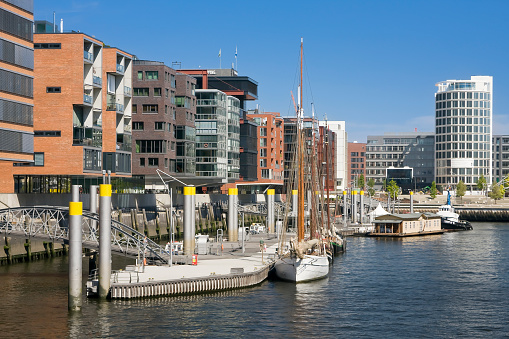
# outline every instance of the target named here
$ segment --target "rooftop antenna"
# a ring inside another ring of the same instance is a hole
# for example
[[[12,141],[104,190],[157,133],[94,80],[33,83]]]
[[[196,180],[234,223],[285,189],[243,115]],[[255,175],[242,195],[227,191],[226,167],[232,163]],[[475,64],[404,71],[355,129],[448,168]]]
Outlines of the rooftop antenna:
[[[180,70],[181,68],[181,62],[177,61],[173,61],[172,64],[172,68],[176,68],[173,66],[178,66]]]

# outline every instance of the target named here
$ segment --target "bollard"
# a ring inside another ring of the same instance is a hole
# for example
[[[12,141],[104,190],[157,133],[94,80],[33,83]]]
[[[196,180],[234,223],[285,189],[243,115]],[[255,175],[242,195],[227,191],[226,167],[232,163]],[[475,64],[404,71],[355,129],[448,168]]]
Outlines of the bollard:
[[[231,242],[237,241],[236,233],[237,235],[238,233],[237,210],[236,203],[236,198],[238,194],[238,188],[229,188],[228,191],[229,198],[228,199],[228,240]]]
[[[352,193],[351,199],[352,199],[351,203],[352,207],[352,211],[351,216],[352,223],[356,223],[357,221],[357,199],[357,192],[356,190],[352,190],[351,195]]]
[[[343,190],[343,209],[344,223],[345,227],[347,226],[348,218],[348,212],[347,195],[347,191],[345,190]]]
[[[73,185],[71,190],[72,192],[72,200],[69,204],[69,284],[68,307],[69,311],[80,311],[82,304],[81,296],[82,294],[82,202],[79,202],[79,185]]]
[[[99,286],[98,290],[100,298],[107,298],[110,286],[111,268],[111,185],[107,184],[101,184],[100,188],[99,207],[100,205],[99,226]]]
[[[410,213],[414,213],[413,198],[413,193],[414,192],[410,191]]]
[[[362,226],[364,217],[364,191],[361,190],[360,193],[360,219],[359,221],[361,226]]]
[[[195,197],[196,187],[184,187],[184,239],[183,243],[184,249],[184,254],[188,256],[194,254],[195,242]]]
[[[267,192],[267,227],[269,234],[273,234],[275,231],[275,227],[274,229],[275,221],[274,223],[275,217],[274,209],[275,197],[275,190],[273,189],[268,189]]]
[[[292,190],[292,213],[295,218],[297,216],[298,204],[298,190]]]
[[[98,213],[97,212],[97,192],[98,186],[96,185],[91,185],[90,188],[90,204],[89,211],[94,214]],[[91,230],[93,234],[94,238],[96,236],[97,226],[97,221],[95,220],[91,220]]]

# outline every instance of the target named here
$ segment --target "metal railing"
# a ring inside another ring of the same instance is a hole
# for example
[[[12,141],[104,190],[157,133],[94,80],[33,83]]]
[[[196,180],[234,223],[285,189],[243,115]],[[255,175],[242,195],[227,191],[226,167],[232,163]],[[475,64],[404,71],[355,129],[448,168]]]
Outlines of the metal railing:
[[[117,72],[122,73],[124,73],[124,66],[120,64],[117,64],[116,67]]]
[[[93,54],[87,51],[84,51],[84,59],[89,61],[92,62],[93,62]]]
[[[102,78],[97,76],[93,76],[93,82],[96,86],[97,85],[101,86],[102,84]]]
[[[130,97],[131,93],[131,88],[127,86],[124,86],[124,93],[125,95],[129,95]]]
[[[93,103],[93,99],[92,96],[85,94],[84,95],[84,103],[92,104]]]
[[[108,103],[106,109],[108,111],[112,111],[123,112],[124,110],[124,106],[123,104],[113,103]]]

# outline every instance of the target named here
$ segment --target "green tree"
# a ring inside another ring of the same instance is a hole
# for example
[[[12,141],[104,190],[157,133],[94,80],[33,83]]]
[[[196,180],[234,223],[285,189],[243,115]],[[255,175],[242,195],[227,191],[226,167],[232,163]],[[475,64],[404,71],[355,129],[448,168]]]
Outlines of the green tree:
[[[387,190],[389,193],[391,198],[395,200],[398,196],[400,188],[394,180],[391,180],[389,183],[388,187],[387,185]]]
[[[383,179],[382,182],[382,190],[385,191],[387,190],[387,183],[386,179]]]
[[[467,188],[465,183],[461,180],[460,180],[456,188],[456,197],[460,197],[461,198],[465,195]]]
[[[362,190],[364,190],[365,184],[365,178],[363,174],[361,174],[358,178],[357,182],[357,186]]]
[[[367,185],[368,187],[368,192],[371,197],[373,197],[375,193],[375,189],[374,188],[375,182],[373,178],[370,178],[368,181]]]
[[[478,189],[484,192],[485,189],[487,185],[487,182],[483,174],[481,174],[481,178],[480,176],[476,184],[476,185]]]
[[[496,204],[496,201],[502,199],[504,196],[504,191],[501,186],[502,185],[498,185],[495,181],[493,181],[491,190],[489,193],[489,197],[495,200],[495,202]]]
[[[436,198],[437,194],[438,190],[437,192],[436,182],[434,181],[433,180],[432,185],[430,189],[430,195],[432,199]]]

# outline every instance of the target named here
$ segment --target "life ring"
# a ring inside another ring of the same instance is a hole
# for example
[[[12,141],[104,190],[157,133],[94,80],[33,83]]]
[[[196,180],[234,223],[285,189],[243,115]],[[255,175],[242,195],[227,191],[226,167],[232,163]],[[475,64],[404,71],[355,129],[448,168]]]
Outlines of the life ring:
[[[204,146],[204,148],[208,148],[208,143],[205,143]]]

